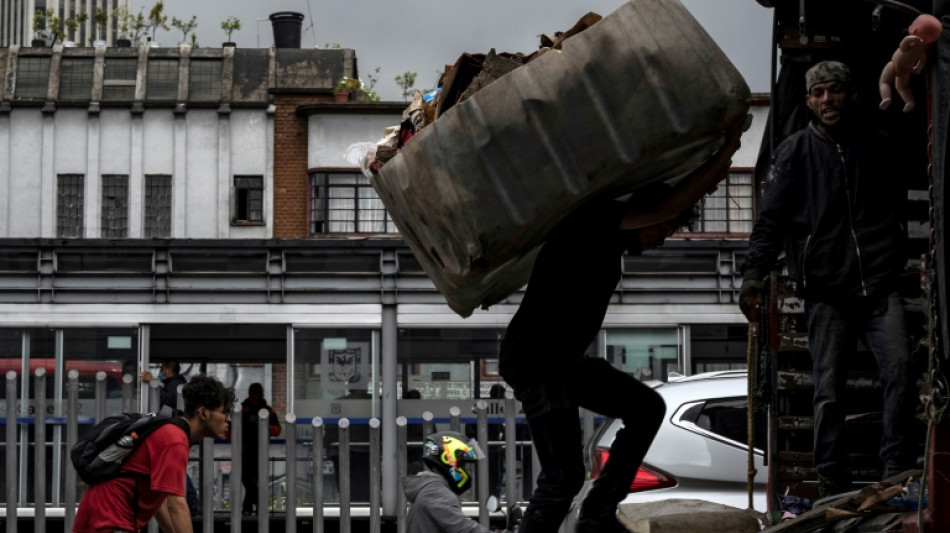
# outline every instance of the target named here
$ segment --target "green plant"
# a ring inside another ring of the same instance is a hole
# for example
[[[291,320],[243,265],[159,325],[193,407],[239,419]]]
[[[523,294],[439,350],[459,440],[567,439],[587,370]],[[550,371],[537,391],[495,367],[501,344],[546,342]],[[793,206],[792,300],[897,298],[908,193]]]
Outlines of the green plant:
[[[101,9],[97,9],[93,15],[93,20],[97,28],[97,34],[100,39],[105,39],[107,34],[108,15],[107,11]]]
[[[197,37],[195,33],[191,34],[191,44],[192,48],[199,48],[199,45],[197,41]]]
[[[121,34],[137,45],[140,42],[147,27],[147,22],[144,15],[141,11],[136,15],[132,15],[126,8],[119,8],[114,11],[114,15],[117,20],[117,26]]]
[[[368,84],[364,84],[361,88],[362,90],[358,96],[357,100],[363,102],[379,102],[381,99],[377,92],[374,90],[375,86],[379,80],[379,75],[381,71],[381,67],[377,66],[374,70],[372,74],[366,75],[369,82]]]
[[[168,16],[164,12],[164,7],[163,0],[157,0],[156,2],[150,10],[148,16],[145,18],[146,22],[146,35],[151,30],[151,39],[155,41],[155,33],[159,27],[167,31],[170,29],[167,23]]]
[[[75,34],[80,24],[85,23],[88,19],[88,14],[84,12],[80,12],[76,16],[65,20],[64,24],[68,32],[69,40],[74,41],[75,39]]]
[[[335,87],[335,91],[340,92],[346,91],[349,92],[358,90],[362,88],[362,82],[358,79],[345,76],[339,79]]]
[[[183,37],[181,42],[189,42],[189,36],[195,29],[197,25],[197,17],[193,16],[190,20],[186,21],[173,16],[171,25],[183,33]]]
[[[417,73],[408,71],[407,71],[402,74],[398,75],[394,78],[395,83],[402,89],[402,95],[404,100],[408,100],[413,95],[414,87],[417,77]]]
[[[221,28],[227,35],[228,42],[232,42],[232,32],[241,29],[241,21],[237,17],[231,16],[221,23]]]

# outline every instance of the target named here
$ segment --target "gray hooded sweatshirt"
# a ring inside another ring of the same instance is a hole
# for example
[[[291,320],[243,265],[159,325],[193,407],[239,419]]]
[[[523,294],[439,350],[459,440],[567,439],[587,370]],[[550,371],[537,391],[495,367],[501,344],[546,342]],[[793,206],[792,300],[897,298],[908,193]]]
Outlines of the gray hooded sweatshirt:
[[[476,521],[464,515],[458,498],[441,475],[431,471],[424,471],[415,475],[403,477],[403,489],[411,505],[407,518],[406,527],[407,533],[490,533],[491,530],[483,527]]]

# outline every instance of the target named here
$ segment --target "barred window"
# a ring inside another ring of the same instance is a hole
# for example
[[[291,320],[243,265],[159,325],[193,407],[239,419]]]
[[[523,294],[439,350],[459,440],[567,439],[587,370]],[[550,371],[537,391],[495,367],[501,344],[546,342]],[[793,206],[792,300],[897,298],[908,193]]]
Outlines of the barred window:
[[[731,171],[728,177],[720,183],[715,191],[704,198],[701,205],[701,215],[694,229],[698,233],[751,233],[753,222],[753,195],[754,191],[751,171]]]
[[[91,97],[94,61],[92,58],[63,58],[60,73],[60,77],[59,98],[63,100],[89,100]]]
[[[216,102],[220,100],[221,92],[221,85],[222,65],[220,60],[192,60],[190,65],[189,86],[189,99],[193,101],[211,101]]]
[[[50,57],[26,57],[20,56],[18,62],[16,80],[15,97],[23,99],[45,99],[48,94],[48,86],[50,66]]]
[[[128,176],[122,175],[102,175],[101,227],[101,238],[124,238],[128,236]]]
[[[245,222],[249,221],[256,222],[263,221],[263,176],[242,176],[236,175],[234,178],[234,190],[235,208],[233,220]]]
[[[179,65],[177,59],[151,59],[148,61],[147,74],[146,92],[148,100],[176,100],[178,93],[178,69]]]
[[[397,229],[393,223],[382,202],[366,177],[360,173],[316,173],[312,175],[310,206],[311,212],[311,234],[326,233],[398,233]]]
[[[171,236],[171,215],[172,179],[171,175],[145,175],[144,222],[144,238],[166,238]]]
[[[137,65],[137,59],[129,58],[114,58],[106,57],[104,65],[103,86],[103,101],[130,101],[134,99],[135,95],[135,89]]]
[[[77,238],[83,236],[84,175],[79,174],[59,174],[57,178],[57,208],[56,213],[57,221],[56,236],[63,238]]]

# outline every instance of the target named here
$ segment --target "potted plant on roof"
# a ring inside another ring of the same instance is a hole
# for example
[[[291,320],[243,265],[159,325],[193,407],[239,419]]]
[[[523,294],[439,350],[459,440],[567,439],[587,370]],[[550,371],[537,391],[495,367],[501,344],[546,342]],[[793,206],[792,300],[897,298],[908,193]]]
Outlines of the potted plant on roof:
[[[234,47],[237,45],[232,40],[232,32],[241,29],[241,21],[237,17],[231,16],[224,21],[222,21],[221,26],[222,30],[227,34],[227,41],[222,44],[223,47]]]
[[[152,47],[158,47],[159,45],[155,37],[157,29],[161,28],[167,31],[170,29],[167,23],[168,16],[164,12],[164,7],[163,0],[158,0],[151,9],[146,19],[146,26],[145,30],[148,41]],[[151,36],[148,36],[149,29],[151,32]]]
[[[69,47],[76,47],[75,37],[76,39],[76,32],[80,24],[85,23],[88,19],[88,14],[84,12],[80,12],[74,17],[69,18],[63,23],[68,33],[69,40],[63,42],[64,46]]]
[[[334,103],[345,103],[349,101],[351,95],[362,88],[362,82],[358,79],[344,76],[338,80],[333,92]]]
[[[183,20],[176,17],[172,17],[171,25],[183,33],[183,38],[178,44],[189,44],[189,34],[194,31],[197,25],[196,16],[194,16],[189,20]]]
[[[49,26],[54,16],[54,11],[52,10],[45,11],[41,10],[36,10],[33,17],[32,25],[32,29],[34,32],[34,36],[31,42],[31,47],[47,47],[47,34],[51,32]]]
[[[119,47],[129,47],[134,43],[137,45],[140,41],[147,26],[147,22],[144,15],[141,11],[136,15],[132,15],[126,8],[119,8],[114,11],[114,15],[117,20],[117,24],[121,37],[117,39],[116,45]]]
[[[93,39],[93,46],[105,46],[107,43],[107,36],[108,12],[98,8],[93,15],[93,20],[97,29],[97,35],[98,39]]]

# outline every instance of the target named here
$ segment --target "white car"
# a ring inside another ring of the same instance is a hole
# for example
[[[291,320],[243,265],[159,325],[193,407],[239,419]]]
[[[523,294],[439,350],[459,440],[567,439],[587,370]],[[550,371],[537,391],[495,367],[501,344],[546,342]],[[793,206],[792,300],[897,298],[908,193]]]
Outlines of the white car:
[[[647,502],[677,498],[699,499],[744,509],[748,507],[747,482],[748,463],[746,430],[747,426],[747,383],[745,371],[722,371],[672,379],[667,383],[657,382],[649,383],[663,398],[667,406],[667,415],[624,502]],[[763,464],[766,435],[766,416],[758,413],[755,420],[754,461],[756,472],[752,501],[756,510],[764,512],[766,508],[766,493],[767,471]],[[592,469],[591,479],[595,478],[609,454],[609,448],[618,429],[622,427],[621,420],[610,420],[596,432],[588,448]]]

